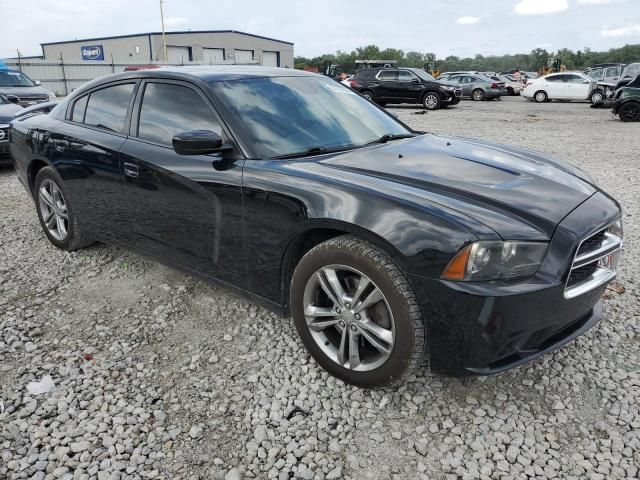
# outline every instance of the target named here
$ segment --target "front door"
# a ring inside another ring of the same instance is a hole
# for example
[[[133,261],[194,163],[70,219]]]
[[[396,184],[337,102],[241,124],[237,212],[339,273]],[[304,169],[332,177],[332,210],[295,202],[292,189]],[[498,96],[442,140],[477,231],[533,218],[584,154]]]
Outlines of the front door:
[[[227,138],[207,97],[198,89],[186,83],[167,81],[147,81],[141,85],[135,104],[130,134],[120,150],[125,205],[130,219],[131,242],[140,249],[181,265],[238,286],[244,286],[246,279],[242,266],[244,262],[244,251],[242,201],[242,168],[244,161],[235,151],[224,154],[196,155],[179,155],[172,148],[173,135],[190,130],[210,130]]]
[[[424,86],[419,78],[413,72],[406,70],[399,70],[397,86],[398,91],[398,95],[403,97],[407,102],[419,102],[421,97]]]
[[[578,75],[572,74],[566,74],[565,93],[565,98],[575,100],[585,100],[589,96],[591,85],[589,81],[582,77]]]

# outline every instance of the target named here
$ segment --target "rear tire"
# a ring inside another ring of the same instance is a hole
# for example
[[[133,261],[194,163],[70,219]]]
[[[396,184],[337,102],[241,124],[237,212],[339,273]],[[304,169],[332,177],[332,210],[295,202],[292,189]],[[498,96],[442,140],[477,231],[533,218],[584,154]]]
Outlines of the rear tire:
[[[436,110],[442,107],[442,100],[440,95],[436,92],[427,92],[423,97],[422,101],[423,105],[426,110]]]
[[[486,96],[484,91],[481,89],[474,89],[472,93],[472,99],[475,101],[484,101]]]
[[[70,196],[67,191],[61,178],[55,169],[51,167],[44,167],[38,173],[35,180],[33,194],[40,223],[49,241],[58,248],[68,251],[79,249],[94,243],[94,239],[85,231],[81,227],[74,207],[70,200]]]
[[[391,259],[376,246],[355,236],[345,235],[324,242],[311,249],[300,261],[294,272],[291,284],[290,303],[295,326],[307,350],[326,371],[348,383],[362,387],[377,387],[400,382],[420,365],[426,353],[426,330],[419,303],[405,276]]]
[[[541,91],[536,92],[534,95],[534,100],[538,103],[544,103],[548,101],[548,96],[546,92],[541,90]]]
[[[366,90],[368,91],[364,91],[360,94],[368,100],[373,102],[374,101],[375,101],[374,97],[373,92]]]

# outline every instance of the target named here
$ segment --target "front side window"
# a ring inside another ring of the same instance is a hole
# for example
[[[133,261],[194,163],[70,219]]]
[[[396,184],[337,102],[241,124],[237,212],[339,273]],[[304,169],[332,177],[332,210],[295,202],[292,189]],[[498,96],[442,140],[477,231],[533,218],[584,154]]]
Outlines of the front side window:
[[[601,79],[603,76],[603,68],[598,68],[594,69],[589,72],[589,76],[597,80]]]
[[[134,88],[134,83],[117,85],[101,89],[90,93],[84,118],[84,124],[119,133],[123,132],[128,107]]]
[[[269,158],[302,152],[312,148],[354,148],[376,140],[385,135],[406,135],[412,133],[399,122],[348,88],[328,78],[312,76],[256,78],[211,82],[211,87],[228,112],[231,120],[237,124],[255,158]]]
[[[402,82],[410,82],[418,78],[414,74],[408,71],[401,70],[400,72],[399,70],[399,81]]]
[[[610,67],[606,69],[605,77],[609,78],[618,76],[618,71],[619,73],[618,67]]]
[[[140,112],[137,136],[142,139],[165,145],[171,145],[173,136],[186,131],[195,130],[208,130],[221,134],[221,127],[215,118],[213,113],[203,98],[195,91],[188,87],[174,84],[148,83],[145,88]]]

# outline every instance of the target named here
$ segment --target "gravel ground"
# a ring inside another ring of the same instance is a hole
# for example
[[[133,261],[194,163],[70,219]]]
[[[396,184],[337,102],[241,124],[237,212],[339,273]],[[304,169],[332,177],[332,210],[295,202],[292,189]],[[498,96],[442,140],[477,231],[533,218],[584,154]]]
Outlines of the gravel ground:
[[[100,244],[72,254],[54,249],[40,230],[33,205],[10,169],[0,173],[0,478],[123,479],[155,478],[196,479],[463,479],[516,478],[607,479],[638,478],[640,461],[640,348],[638,337],[640,306],[640,221],[640,138],[637,125],[620,123],[604,110],[594,110],[583,104],[531,104],[517,97],[486,103],[463,102],[457,107],[425,114],[415,107],[391,109],[413,128],[521,145],[563,158],[587,171],[624,205],[626,236],[620,276],[606,294],[603,322],[571,344],[529,365],[496,376],[462,381],[421,372],[397,389],[367,391],[348,386],[322,372],[301,346],[290,319],[281,319],[246,300],[118,248]],[[27,385],[49,376],[56,386],[47,393],[30,394]]]

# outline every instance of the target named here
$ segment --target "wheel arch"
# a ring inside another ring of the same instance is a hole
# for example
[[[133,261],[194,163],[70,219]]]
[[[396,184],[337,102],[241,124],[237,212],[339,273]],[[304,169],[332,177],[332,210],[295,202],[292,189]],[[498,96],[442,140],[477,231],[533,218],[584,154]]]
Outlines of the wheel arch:
[[[35,184],[35,180],[40,170],[51,165],[47,162],[40,158],[37,158],[30,161],[27,170],[27,177],[29,188],[33,195],[34,188]]]
[[[382,250],[403,270],[406,265],[406,258],[397,247],[379,235],[358,225],[336,220],[312,222],[292,236],[285,249],[282,259],[280,271],[280,279],[281,301],[285,316],[290,313],[289,299],[291,279],[296,266],[306,253],[319,244],[342,235],[354,235],[373,244]]]

